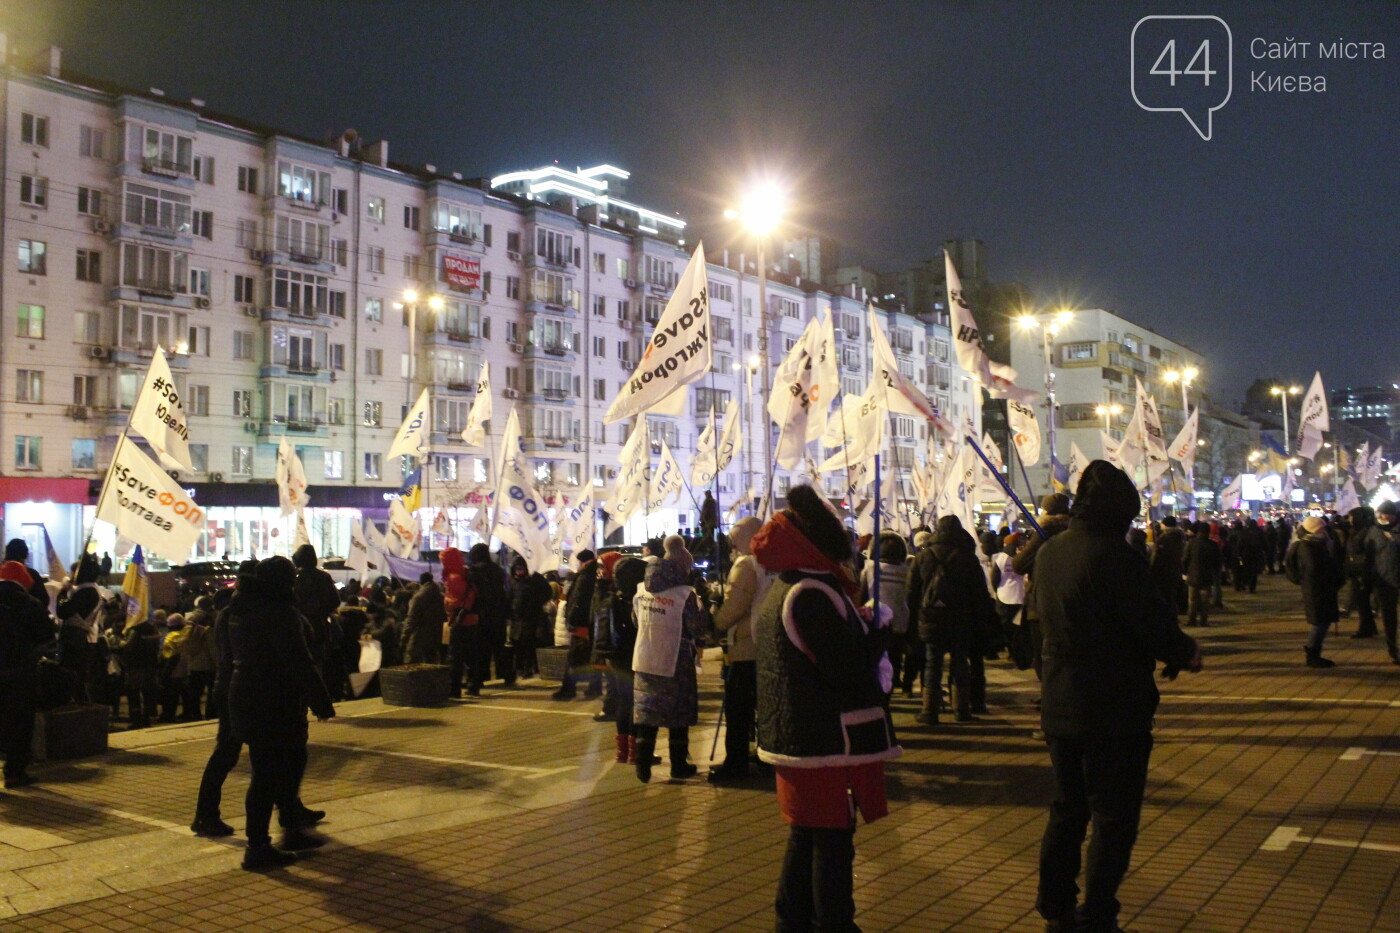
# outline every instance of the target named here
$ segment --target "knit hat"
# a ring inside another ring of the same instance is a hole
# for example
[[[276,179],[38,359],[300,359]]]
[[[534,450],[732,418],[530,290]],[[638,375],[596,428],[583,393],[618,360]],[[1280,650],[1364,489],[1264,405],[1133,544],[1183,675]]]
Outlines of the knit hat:
[[[1058,515],[1069,514],[1069,499],[1064,493],[1053,493],[1045,496],[1040,502],[1040,511],[1046,515]]]
[[[762,521],[754,516],[747,516],[736,522],[732,527],[729,533],[729,540],[734,549],[743,554],[750,553],[750,545],[753,537],[762,525]]]
[[[597,559],[601,569],[603,577],[610,579],[613,577],[614,566],[625,556],[620,551],[610,551],[600,555]]]
[[[33,579],[24,564],[13,560],[6,560],[0,567],[0,582],[14,583],[27,591],[33,584]]]
[[[914,536],[914,544],[916,549],[921,549],[930,545],[934,539],[933,533],[927,530],[918,531]]]
[[[1320,533],[1326,526],[1324,519],[1319,516],[1311,515],[1303,520],[1302,527],[1307,533],[1315,535]]]
[[[1397,512],[1400,512],[1395,502],[1391,500],[1386,500],[1376,507],[1376,513],[1380,515],[1387,515],[1393,517],[1397,516]]]
[[[825,555],[835,561],[848,561],[852,556],[851,542],[841,522],[825,505],[817,492],[809,485],[804,484],[791,488],[787,496],[788,510],[795,515],[801,524],[804,535]]]
[[[671,535],[664,540],[663,545],[665,559],[674,562],[683,572],[688,574],[693,565],[693,557],[686,547],[684,539],[679,535]]]
[[[166,626],[171,629],[176,629],[183,628],[185,623],[184,615],[178,613],[173,613],[166,618]]]

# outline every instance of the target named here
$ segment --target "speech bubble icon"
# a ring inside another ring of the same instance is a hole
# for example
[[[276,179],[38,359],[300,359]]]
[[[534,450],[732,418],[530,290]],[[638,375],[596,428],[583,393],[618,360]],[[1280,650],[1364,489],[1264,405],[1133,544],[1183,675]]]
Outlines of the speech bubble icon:
[[[1180,112],[1203,140],[1212,139],[1214,112],[1224,107],[1231,97],[1233,85],[1233,43],[1230,29],[1223,19],[1212,15],[1152,15],[1141,18],[1134,27],[1131,38],[1131,88],[1135,103],[1143,110]]]

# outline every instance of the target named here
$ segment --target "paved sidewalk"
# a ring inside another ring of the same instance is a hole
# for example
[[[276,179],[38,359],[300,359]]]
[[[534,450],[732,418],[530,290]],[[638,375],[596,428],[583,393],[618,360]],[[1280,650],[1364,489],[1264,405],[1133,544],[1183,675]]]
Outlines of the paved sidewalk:
[[[336,722],[312,725],[311,761],[302,797],[331,813],[324,830],[336,841],[285,871],[262,875],[240,872],[241,842],[197,839],[187,831],[199,776],[212,744],[212,725],[172,726],[115,735],[107,757],[35,767],[39,786],[0,794],[0,931],[135,930],[469,931],[477,933],[771,930],[771,898],[786,837],[768,781],[717,790],[700,779],[669,785],[664,764],[647,787],[612,762],[612,726],[592,722],[597,703],[553,703],[543,682],[432,710],[397,709],[372,700],[343,704]],[[1400,930],[1400,668],[1389,663],[1380,640],[1330,639],[1326,653],[1339,663],[1331,672],[1305,669],[1296,589],[1277,577],[1265,577],[1257,596],[1225,595],[1233,610],[1204,631],[1207,671],[1165,685],[1142,830],[1123,893],[1123,925],[1136,933]],[[865,931],[1034,931],[1036,860],[1049,788],[1044,745],[1032,740],[1034,679],[999,662],[990,669],[993,716],[981,724],[924,729],[913,724],[914,703],[896,699],[896,721],[906,756],[890,766],[891,816],[857,832],[857,918]],[[693,730],[692,758],[707,762],[719,695],[715,664],[702,677],[702,728]],[[246,761],[226,786],[224,816],[240,828]]]

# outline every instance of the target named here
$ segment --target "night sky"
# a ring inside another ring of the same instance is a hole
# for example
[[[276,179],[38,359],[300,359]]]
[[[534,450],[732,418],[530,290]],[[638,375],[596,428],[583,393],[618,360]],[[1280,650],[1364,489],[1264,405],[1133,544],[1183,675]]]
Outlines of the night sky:
[[[934,256],[949,236],[984,239],[993,280],[1023,282],[1048,306],[1108,307],[1206,354],[1212,394],[1233,405],[1257,375],[1307,381],[1319,367],[1329,387],[1400,381],[1395,350],[1400,287],[1400,5],[1393,3],[695,3],[205,2],[0,0],[0,21],[14,43],[56,42],[71,69],[141,88],[157,86],[176,99],[201,98],[213,109],[316,138],[353,126],[367,139],[389,138],[391,158],[478,177],[557,161],[569,167],[611,162],[634,172],[628,199],[685,216],[696,229],[716,229],[707,247],[725,247],[718,215],[756,173],[783,180],[797,203],[795,223],[841,242],[844,257],[888,272]],[[1205,142],[1179,113],[1144,112],[1130,93],[1130,37],[1141,16],[1212,13],[1227,21],[1233,36],[1233,91]],[[1252,90],[1251,72],[1325,77],[1325,93]],[[1319,59],[1318,41],[1384,42],[1386,59]],[[1249,54],[1254,39],[1310,41],[1307,58],[1260,62]]]

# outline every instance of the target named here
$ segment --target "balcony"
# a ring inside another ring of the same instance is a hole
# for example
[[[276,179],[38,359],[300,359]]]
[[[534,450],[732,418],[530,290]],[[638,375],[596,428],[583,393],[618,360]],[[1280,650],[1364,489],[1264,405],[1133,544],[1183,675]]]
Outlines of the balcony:
[[[310,382],[318,384],[328,384],[335,381],[336,376],[334,371],[322,366],[308,366],[304,364],[272,363],[260,367],[259,374],[260,379],[291,379],[301,382]]]
[[[144,158],[141,164],[142,170],[148,174],[171,178],[192,177],[193,170],[192,165],[188,165],[171,160],[156,158]]]
[[[430,331],[424,335],[424,344],[429,347],[447,345],[472,345],[477,339],[476,335],[463,330],[449,330]]]
[[[173,299],[179,294],[186,293],[187,289],[184,284],[165,279],[136,279],[134,283],[125,283],[126,287],[134,287],[140,296]]]
[[[149,344],[139,344],[134,346],[120,346],[111,348],[107,358],[119,367],[146,367],[154,354],[154,346]],[[189,357],[184,354],[172,352],[170,348],[166,348],[168,362],[172,370],[185,371],[189,369]]]
[[[274,415],[257,422],[247,422],[246,426],[251,430],[255,427],[260,440],[290,436],[299,438],[329,438],[329,427],[322,416],[316,416],[311,420],[292,420],[283,415]]]
[[[258,310],[259,316],[263,322],[274,322],[304,324],[314,324],[320,326],[329,327],[330,321],[328,317],[319,310],[313,307],[294,305],[286,308],[276,307],[263,307]]]
[[[539,394],[546,399],[556,401],[562,401],[568,398],[569,394],[567,390],[560,388],[543,388]]]

